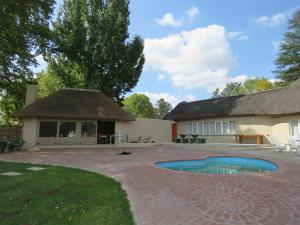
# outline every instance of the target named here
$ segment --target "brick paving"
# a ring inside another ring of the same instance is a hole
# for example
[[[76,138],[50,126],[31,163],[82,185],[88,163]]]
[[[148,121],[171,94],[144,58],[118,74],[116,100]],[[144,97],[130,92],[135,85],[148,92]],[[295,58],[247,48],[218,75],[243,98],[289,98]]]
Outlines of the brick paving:
[[[90,149],[45,149],[38,151],[26,151],[8,154],[0,154],[0,160],[8,160],[75,167],[98,172],[114,178],[121,182],[128,195],[138,225],[245,225],[261,225],[300,225],[300,157],[295,155],[278,153],[267,151],[234,147],[206,146],[187,146],[177,145],[172,147],[162,146],[143,148],[114,148],[110,154],[106,148]],[[279,165],[279,172],[271,174],[243,175],[207,175],[167,170],[153,166],[153,162],[186,159],[198,159],[218,155],[229,155],[255,157],[271,160]],[[126,156],[115,154],[124,150],[134,153]]]

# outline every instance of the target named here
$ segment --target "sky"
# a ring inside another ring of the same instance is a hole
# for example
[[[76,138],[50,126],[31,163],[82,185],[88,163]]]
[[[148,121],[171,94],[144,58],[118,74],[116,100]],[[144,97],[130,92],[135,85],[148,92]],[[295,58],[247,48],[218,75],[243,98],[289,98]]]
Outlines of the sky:
[[[159,98],[163,98],[174,106],[182,101],[192,101],[210,98],[215,88],[222,88],[229,82],[238,81],[242,82],[247,79],[257,77],[265,77],[273,81],[275,68],[274,61],[278,53],[279,46],[283,39],[283,34],[287,31],[288,21],[293,13],[300,8],[299,0],[205,0],[130,0],[130,22],[129,31],[131,36],[140,35],[144,40],[144,51],[146,62],[138,84],[128,95],[135,93],[142,93],[147,95],[154,104]],[[38,69],[45,69],[45,64],[40,60],[41,64]],[[61,0],[57,0],[57,6],[61,4]]]

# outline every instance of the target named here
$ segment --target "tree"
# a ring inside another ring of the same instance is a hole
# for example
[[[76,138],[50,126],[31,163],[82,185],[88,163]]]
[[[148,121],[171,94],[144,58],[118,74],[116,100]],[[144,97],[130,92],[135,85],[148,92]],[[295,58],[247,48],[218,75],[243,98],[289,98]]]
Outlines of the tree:
[[[281,79],[287,85],[300,78],[300,10],[296,11],[292,18],[289,22],[289,28],[288,26],[289,31],[285,33],[283,42],[281,43],[278,57],[275,62],[277,69],[275,72],[277,74],[277,78]]]
[[[83,75],[84,87],[87,88],[99,89],[106,95],[120,103],[124,99],[124,95],[137,85],[144,63],[143,46],[143,40],[137,35],[130,41],[128,29],[129,21],[129,0],[65,0],[56,22],[54,24],[54,32],[55,48],[51,55],[51,65],[66,86],[69,86],[68,82],[70,75],[60,68],[62,66],[66,68],[70,65],[76,65],[78,69]]]
[[[7,92],[13,93],[16,87],[16,83],[20,83],[33,80],[33,75],[30,67],[37,65],[36,56],[37,56],[44,52],[51,38],[51,33],[49,27],[49,20],[53,11],[53,6],[56,0],[38,0],[34,1],[28,0],[19,0],[9,1],[1,0],[0,13],[0,40],[1,38],[0,47],[0,93]]]
[[[123,101],[125,111],[126,111],[136,117],[145,118],[153,118],[155,115],[154,109],[149,99],[146,95],[142,94],[134,94],[124,99],[126,100]]]
[[[162,98],[160,99],[156,102],[156,106],[157,114],[159,119],[163,119],[167,113],[171,111],[172,109],[172,108],[171,104],[167,102]]]
[[[213,96],[211,97],[216,98],[230,96],[242,94],[243,93],[242,84],[243,83],[237,82],[230,82],[232,83],[227,83],[225,88],[224,88],[222,92],[221,93],[219,88],[218,88],[213,92]]]
[[[39,97],[45,97],[62,88],[63,86],[62,81],[56,75],[48,71],[43,71],[37,74],[37,81],[39,89]]]
[[[238,82],[233,82],[226,84],[226,86],[221,93],[219,88],[218,88],[213,92],[213,96],[211,97],[216,98],[230,96],[245,94],[255,93],[255,92],[267,90],[279,87],[279,84],[274,84],[267,79],[265,78],[256,78],[252,79],[247,79],[244,83]]]
[[[51,39],[51,32],[49,28],[49,20],[52,14],[55,0],[16,0],[12,1],[0,0],[0,65],[0,112],[5,123],[12,122],[16,119],[11,118],[11,114],[22,107],[25,102],[25,91],[26,83],[34,83],[35,81],[31,68],[37,64],[36,57],[45,52]]]

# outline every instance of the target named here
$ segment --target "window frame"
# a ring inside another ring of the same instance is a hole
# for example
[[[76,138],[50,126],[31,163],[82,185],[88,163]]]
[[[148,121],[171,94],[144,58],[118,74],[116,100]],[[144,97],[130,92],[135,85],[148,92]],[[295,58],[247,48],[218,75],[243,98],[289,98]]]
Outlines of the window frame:
[[[59,121],[58,130],[58,137],[61,138],[76,138],[78,136],[77,127],[77,121]],[[60,128],[63,123],[75,123],[75,132],[74,136],[69,136],[71,137],[67,136],[60,136]]]
[[[58,131],[59,121],[49,120],[40,120],[39,123],[39,129],[38,138],[57,138],[58,134]],[[41,123],[46,123],[44,122],[49,123],[56,123],[56,132],[55,136],[41,136]]]
[[[293,136],[298,137],[299,139],[300,135],[300,119],[296,119],[294,120],[290,120],[289,125],[290,131],[290,135]],[[293,131],[293,128],[292,123],[295,121],[297,121],[298,133],[298,135],[295,135]]]
[[[97,122],[93,121],[81,121],[80,124],[80,137],[83,138],[96,138],[97,136]],[[91,123],[95,126],[94,135],[95,136],[83,136],[83,131],[82,133],[83,124],[86,123]]]

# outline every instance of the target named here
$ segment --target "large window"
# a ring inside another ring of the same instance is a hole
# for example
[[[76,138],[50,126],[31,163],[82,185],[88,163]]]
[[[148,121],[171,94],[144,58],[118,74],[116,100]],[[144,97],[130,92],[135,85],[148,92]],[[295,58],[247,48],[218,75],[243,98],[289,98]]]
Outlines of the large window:
[[[231,134],[235,134],[236,130],[236,128],[235,121],[229,121],[229,133]]]
[[[203,127],[202,123],[198,123],[198,134],[202,135],[203,133]]]
[[[216,122],[216,134],[218,135],[222,134],[222,123],[220,122]]]
[[[210,122],[210,133],[209,131],[210,135],[215,135],[216,131],[215,130],[215,122]]]
[[[290,132],[292,136],[300,137],[300,120],[294,120],[290,122]]]
[[[187,134],[189,135],[193,134],[206,135],[226,135],[235,134],[236,132],[236,122],[234,121],[211,121],[213,122],[208,122],[188,123],[187,126]]]
[[[60,122],[59,131],[59,137],[75,137],[76,135],[76,122]]]
[[[93,122],[82,122],[81,125],[81,137],[96,137],[96,124]]]
[[[209,123],[205,122],[207,123],[204,123],[204,135],[209,135]]]
[[[188,123],[187,128],[187,134],[192,134],[193,128],[192,123]]]
[[[55,121],[40,121],[39,133],[39,137],[57,137],[57,122]]]

